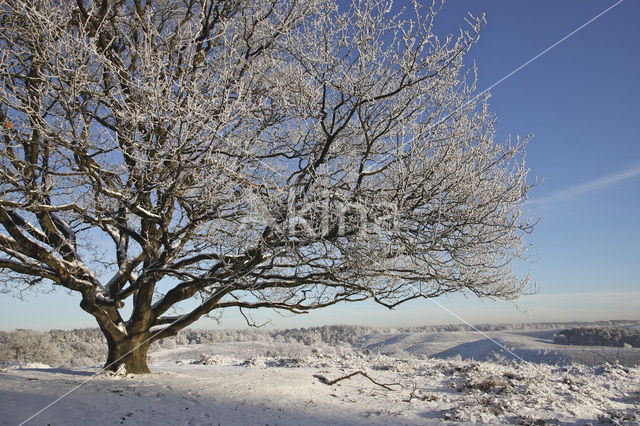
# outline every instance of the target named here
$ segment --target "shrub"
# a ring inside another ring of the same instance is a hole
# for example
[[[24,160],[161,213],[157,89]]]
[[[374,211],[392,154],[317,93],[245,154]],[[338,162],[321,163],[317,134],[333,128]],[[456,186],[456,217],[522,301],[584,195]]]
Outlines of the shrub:
[[[637,348],[640,348],[640,331],[636,330],[611,327],[595,327],[589,328],[582,327],[564,330],[554,337],[554,342],[560,344],[583,346],[604,346],[625,347],[625,345]]]

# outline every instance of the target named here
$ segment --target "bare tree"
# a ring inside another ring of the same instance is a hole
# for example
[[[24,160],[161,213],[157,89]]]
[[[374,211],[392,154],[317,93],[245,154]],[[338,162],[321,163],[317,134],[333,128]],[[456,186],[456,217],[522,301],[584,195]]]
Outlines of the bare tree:
[[[171,336],[203,316],[227,308],[271,308],[299,313],[341,302],[371,299],[390,308],[410,299],[435,297],[450,292],[470,292],[482,297],[517,298],[528,281],[512,272],[513,262],[524,255],[523,235],[532,229],[521,211],[529,190],[523,158],[525,141],[494,143],[493,117],[487,110],[486,95],[475,97],[475,73],[464,70],[462,58],[477,38],[484,19],[469,17],[467,29],[443,40],[431,31],[438,6],[413,3],[403,11],[392,10],[390,1],[360,0],[347,7],[328,0],[79,0],[75,2],[40,0],[0,0],[0,116],[2,144],[0,162],[0,264],[5,289],[21,290],[48,283],[78,292],[82,309],[95,317],[109,344],[108,369],[147,373],[146,355],[150,342]],[[131,316],[125,320],[122,307],[131,298]],[[181,303],[196,298],[198,305]]]

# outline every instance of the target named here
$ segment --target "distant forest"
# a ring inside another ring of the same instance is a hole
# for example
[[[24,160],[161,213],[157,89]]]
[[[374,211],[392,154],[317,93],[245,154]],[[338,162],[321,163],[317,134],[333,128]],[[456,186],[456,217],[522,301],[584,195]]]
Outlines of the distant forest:
[[[396,328],[377,328],[355,325],[338,325],[278,330],[262,328],[236,329],[188,329],[180,331],[176,337],[160,340],[152,345],[151,351],[174,348],[180,345],[227,342],[297,343],[309,346],[362,347],[366,336],[372,333],[409,333],[470,331],[474,329],[469,326],[460,324]],[[90,366],[103,364],[106,359],[106,342],[102,333],[96,328],[69,330],[53,330],[46,332],[23,329],[18,329],[8,332],[0,331],[0,362],[39,362],[55,367]],[[482,324],[473,326],[476,330],[490,331],[564,329],[557,334],[554,340],[556,344],[600,346],[625,346],[640,347],[640,321],[601,321],[592,323],[572,322],[505,324]]]
[[[638,330],[613,327],[580,327],[562,331],[554,338],[554,342],[559,344],[583,346],[606,346],[621,347],[628,346],[636,348],[640,348],[640,331]]]

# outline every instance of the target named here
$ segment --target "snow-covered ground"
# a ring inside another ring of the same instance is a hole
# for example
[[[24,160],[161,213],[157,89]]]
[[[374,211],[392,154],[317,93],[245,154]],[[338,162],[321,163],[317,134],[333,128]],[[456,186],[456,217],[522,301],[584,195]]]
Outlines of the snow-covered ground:
[[[553,344],[554,330],[476,332],[372,333],[366,337],[364,346],[358,348],[319,346],[313,347],[294,343],[237,342],[180,346],[150,354],[152,375],[129,377],[93,376],[97,368],[54,369],[41,365],[6,365],[0,369],[0,424],[19,424],[68,391],[75,390],[27,423],[40,425],[183,424],[260,425],[399,424],[415,425],[443,423],[462,424],[483,422],[505,424],[577,424],[596,423],[640,424],[640,348],[571,347]],[[363,373],[330,385],[325,383],[358,371]]]
[[[557,329],[540,330],[485,331],[481,333],[474,331],[436,332],[414,333],[373,333],[367,336],[365,347],[373,351],[395,356],[426,356],[444,359],[459,356],[463,359],[489,361],[519,360],[541,363],[564,364],[573,362],[590,365],[607,363],[631,366],[640,364],[640,350],[636,348],[593,346],[575,346],[554,344],[554,336],[558,333]]]

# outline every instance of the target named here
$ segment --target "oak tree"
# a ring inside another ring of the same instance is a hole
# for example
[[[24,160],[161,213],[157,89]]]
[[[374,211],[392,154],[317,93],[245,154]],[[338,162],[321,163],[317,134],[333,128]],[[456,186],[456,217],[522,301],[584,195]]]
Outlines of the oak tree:
[[[108,342],[108,370],[147,373],[146,353],[151,342],[174,335],[203,316],[229,308],[269,308],[301,313],[339,303],[370,299],[390,308],[408,300],[464,291],[482,297],[512,298],[520,295],[528,279],[513,272],[513,263],[525,255],[524,235],[532,229],[522,212],[530,187],[523,158],[526,140],[494,142],[494,117],[487,108],[487,93],[476,93],[474,69],[464,68],[463,57],[477,39],[484,19],[471,17],[456,36],[438,37],[432,28],[440,5],[409,3],[401,10],[389,1],[357,0],[350,4],[328,0],[0,0],[0,266],[5,291],[52,285],[77,293],[81,308],[94,317]]]

